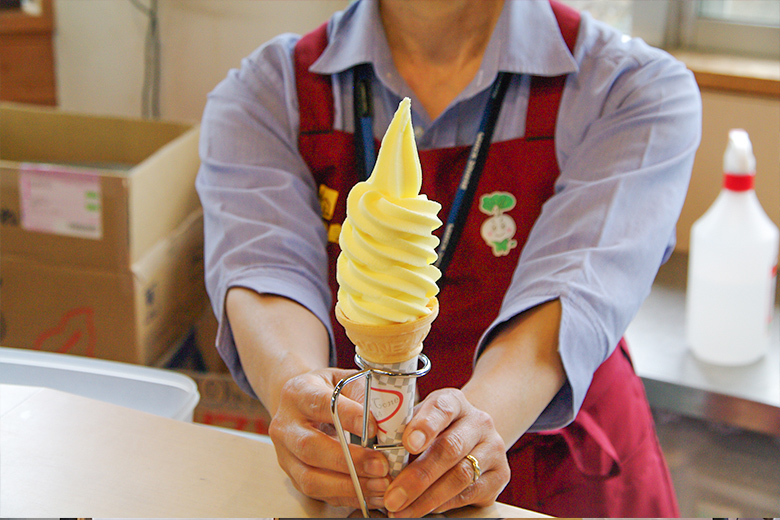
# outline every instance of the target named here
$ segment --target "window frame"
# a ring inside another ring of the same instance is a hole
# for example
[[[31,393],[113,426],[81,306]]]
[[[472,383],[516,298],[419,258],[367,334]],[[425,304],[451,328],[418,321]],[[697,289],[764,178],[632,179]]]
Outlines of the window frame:
[[[632,4],[632,35],[641,37],[652,45],[671,50],[680,50],[724,54],[767,59],[780,59],[780,28],[775,27],[717,20],[698,16],[697,9],[697,0],[635,0]]]
[[[780,58],[780,28],[776,27],[726,21],[700,17],[697,12],[697,2],[689,0],[683,2],[682,7],[680,29],[680,47],[687,49],[704,51],[746,55],[768,58]]]

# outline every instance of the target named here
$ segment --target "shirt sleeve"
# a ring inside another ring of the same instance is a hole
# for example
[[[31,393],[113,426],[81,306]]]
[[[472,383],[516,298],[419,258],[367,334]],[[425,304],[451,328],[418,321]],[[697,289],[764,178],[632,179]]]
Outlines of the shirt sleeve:
[[[313,312],[325,325],[331,335],[329,313],[331,295],[327,283],[326,239],[316,187],[311,173],[299,154],[297,140],[299,121],[292,55],[297,36],[283,35],[271,41],[243,60],[240,69],[234,70],[209,94],[202,121],[200,146],[201,166],[195,184],[204,209],[206,286],[218,321],[217,348],[238,384],[250,394],[254,394],[242,369],[224,307],[226,292],[232,287],[245,287],[260,293],[276,294],[295,300]]]
[[[527,241],[498,317],[480,341],[481,350],[497,325],[534,306],[558,298],[562,305],[559,347],[568,382],[534,424],[531,431],[561,428],[573,420],[582,404],[596,368],[611,354],[649,292],[657,270],[673,251],[676,224],[684,201],[701,130],[701,104],[698,88],[689,70],[668,55],[637,41],[624,41],[599,48],[597,43],[576,56],[581,69],[567,79],[556,127],[556,146],[561,172],[555,187],[555,194],[547,201]]]

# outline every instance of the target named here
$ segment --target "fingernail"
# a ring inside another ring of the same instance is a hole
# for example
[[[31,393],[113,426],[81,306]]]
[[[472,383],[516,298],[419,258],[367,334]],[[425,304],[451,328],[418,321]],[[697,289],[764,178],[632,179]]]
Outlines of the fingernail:
[[[381,497],[370,497],[366,499],[368,504],[369,509],[380,509],[385,506],[384,505],[383,498]]]
[[[377,477],[382,477],[386,476],[389,470],[387,462],[383,457],[380,458],[374,458],[367,460],[364,466],[364,471],[368,476]]]
[[[381,493],[385,491],[389,485],[389,479],[385,478],[378,478],[374,479],[368,479],[366,482],[366,486],[367,490]]]
[[[384,502],[386,508],[390,511],[397,511],[401,509],[404,505],[407,499],[407,495],[405,491],[402,487],[397,487],[386,494]]]
[[[412,451],[417,452],[421,450],[424,445],[426,441],[426,437],[424,433],[419,430],[414,430],[408,437],[407,442]]]

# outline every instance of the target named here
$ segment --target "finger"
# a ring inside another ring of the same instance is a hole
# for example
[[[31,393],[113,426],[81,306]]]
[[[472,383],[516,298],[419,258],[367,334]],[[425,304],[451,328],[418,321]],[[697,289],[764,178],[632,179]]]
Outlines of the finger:
[[[432,487],[454,467],[459,464],[480,440],[480,433],[474,422],[461,417],[433,441],[428,449],[401,471],[391,485],[386,496],[385,504],[388,510],[398,512],[408,507],[422,496],[427,495]],[[430,509],[434,508],[448,500],[462,489],[457,489],[449,495],[443,496],[438,496],[431,502]]]
[[[345,429],[358,436],[362,436],[363,430],[363,420],[366,386],[366,378],[362,378],[352,381],[341,388],[341,396],[338,401],[340,405],[343,396],[347,398],[358,405],[359,409],[350,408],[346,413],[353,413],[358,410],[360,415],[358,424],[353,423],[351,429],[348,429],[345,424]],[[378,433],[378,428],[376,420],[372,413],[368,413],[368,423],[367,438],[374,438]],[[342,409],[339,405],[339,416],[342,417]]]
[[[329,377],[337,379],[351,375],[355,371],[337,370],[328,370],[327,374],[313,375],[291,379],[283,388],[282,399],[295,404],[297,411],[313,423],[333,423],[333,416],[331,410],[331,405],[334,389],[331,382],[325,379]],[[342,393],[338,400],[338,413],[341,424],[345,431],[361,436],[363,429],[363,405],[350,398],[348,394]],[[369,421],[369,437],[375,435],[376,427],[376,421]]]
[[[410,453],[417,454],[428,448],[433,440],[453,422],[465,413],[463,409],[470,406],[460,392],[450,389],[444,389],[431,393],[415,410],[413,417],[405,429],[402,442]]]
[[[461,413],[465,408],[467,413],[459,416],[429,444],[427,449],[413,462],[399,474],[388,490],[385,502],[388,510],[398,512],[404,510],[424,496],[422,509],[430,510],[443,504],[462,491],[473,476],[473,466],[465,459],[468,454],[477,452],[483,454],[480,462],[483,471],[505,466],[508,474],[503,442],[495,430],[492,419],[488,414],[469,405],[464,399],[466,406],[460,408]],[[442,403],[458,403],[462,401],[456,396],[445,395],[435,398],[431,403],[436,409],[449,411],[449,418],[457,413],[455,406],[444,407]],[[430,492],[438,485],[438,493]],[[433,418],[433,424],[441,418]],[[447,417],[442,412],[439,417]],[[426,413],[422,409],[418,413]]]
[[[341,447],[334,439],[328,437],[317,431],[304,429],[305,433],[298,437],[309,437],[308,443],[314,446],[322,446],[321,450],[304,448],[304,453],[296,452],[302,443],[292,443],[296,446],[292,450],[283,441],[274,444],[280,465],[291,478],[297,489],[309,496],[322,499],[337,497],[347,497],[356,495]],[[350,454],[355,463],[356,470],[361,477],[365,497],[382,496],[391,480],[387,477],[388,465],[384,455],[359,446],[350,445]]]
[[[358,378],[341,387],[338,410],[340,419],[344,418],[345,413],[348,417],[346,423],[342,419],[342,424],[345,430],[358,436],[363,436],[364,418],[364,408],[366,385],[366,378]],[[324,375],[326,378],[330,377],[329,384],[330,397],[329,410],[332,410],[332,399],[335,387],[340,381],[356,374],[356,370],[328,369]],[[374,438],[377,434],[377,423],[372,414],[368,414],[367,431],[367,438]],[[342,408],[342,401],[349,402],[346,406]]]
[[[286,383],[282,393],[282,401],[290,406],[280,406],[268,429],[278,453],[288,452],[294,458],[302,461],[305,465],[347,473],[347,464],[340,443],[333,437],[323,432],[333,420],[329,410],[325,413],[325,394],[331,391],[320,377],[299,377]],[[357,446],[350,446],[350,450],[358,475],[365,477],[385,477],[389,470],[386,458],[380,453]],[[346,398],[339,401],[339,411],[352,407],[363,408]],[[291,461],[291,457],[280,457],[280,464],[285,468],[285,462]],[[359,420],[362,430],[362,412]],[[347,426],[347,431],[356,428]],[[326,389],[324,393],[322,387]]]
[[[503,489],[508,481],[508,467],[505,475],[502,465],[494,466],[481,473],[476,481],[474,467],[470,461],[465,458],[449,470],[416,500],[407,507],[393,514],[397,517],[414,517],[427,515],[432,512],[439,513],[452,509],[469,505],[485,506],[495,501],[498,495]],[[482,460],[491,460],[490,454],[486,453],[479,459],[482,466]],[[472,453],[481,453],[477,449]]]
[[[310,426],[306,427],[295,426],[291,425],[286,430],[283,435],[279,436],[285,452],[307,466],[334,471],[343,474],[349,474],[348,465],[341,445],[338,440]],[[359,477],[386,477],[389,471],[389,466],[386,458],[382,453],[356,445],[350,443],[349,450],[356,471]]]
[[[351,478],[347,475],[319,468],[315,468],[298,463],[294,463],[289,466],[289,475],[295,487],[302,493],[312,498],[324,501],[335,506],[350,506],[358,509],[360,505]],[[389,483],[389,477],[378,479],[359,479],[363,495],[370,507],[382,507],[382,497]]]
[[[407,508],[393,513],[388,513],[390,517],[401,518],[421,517],[431,514],[440,514],[455,509],[471,505],[479,507],[486,507],[493,503],[504,488],[508,483],[493,471],[481,477],[477,484],[469,485],[442,504],[434,506],[437,502],[436,498],[439,492],[433,490],[431,494],[425,494]]]

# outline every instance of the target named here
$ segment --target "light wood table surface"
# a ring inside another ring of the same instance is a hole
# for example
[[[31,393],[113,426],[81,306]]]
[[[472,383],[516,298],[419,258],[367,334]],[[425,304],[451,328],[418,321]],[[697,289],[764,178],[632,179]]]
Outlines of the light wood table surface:
[[[333,517],[360,516],[358,511],[334,508],[298,493],[278,465],[272,445],[192,423],[182,422],[50,389],[0,384],[0,517],[191,517]],[[467,507],[447,514],[454,517],[544,517],[537,513],[497,503],[487,508]]]

